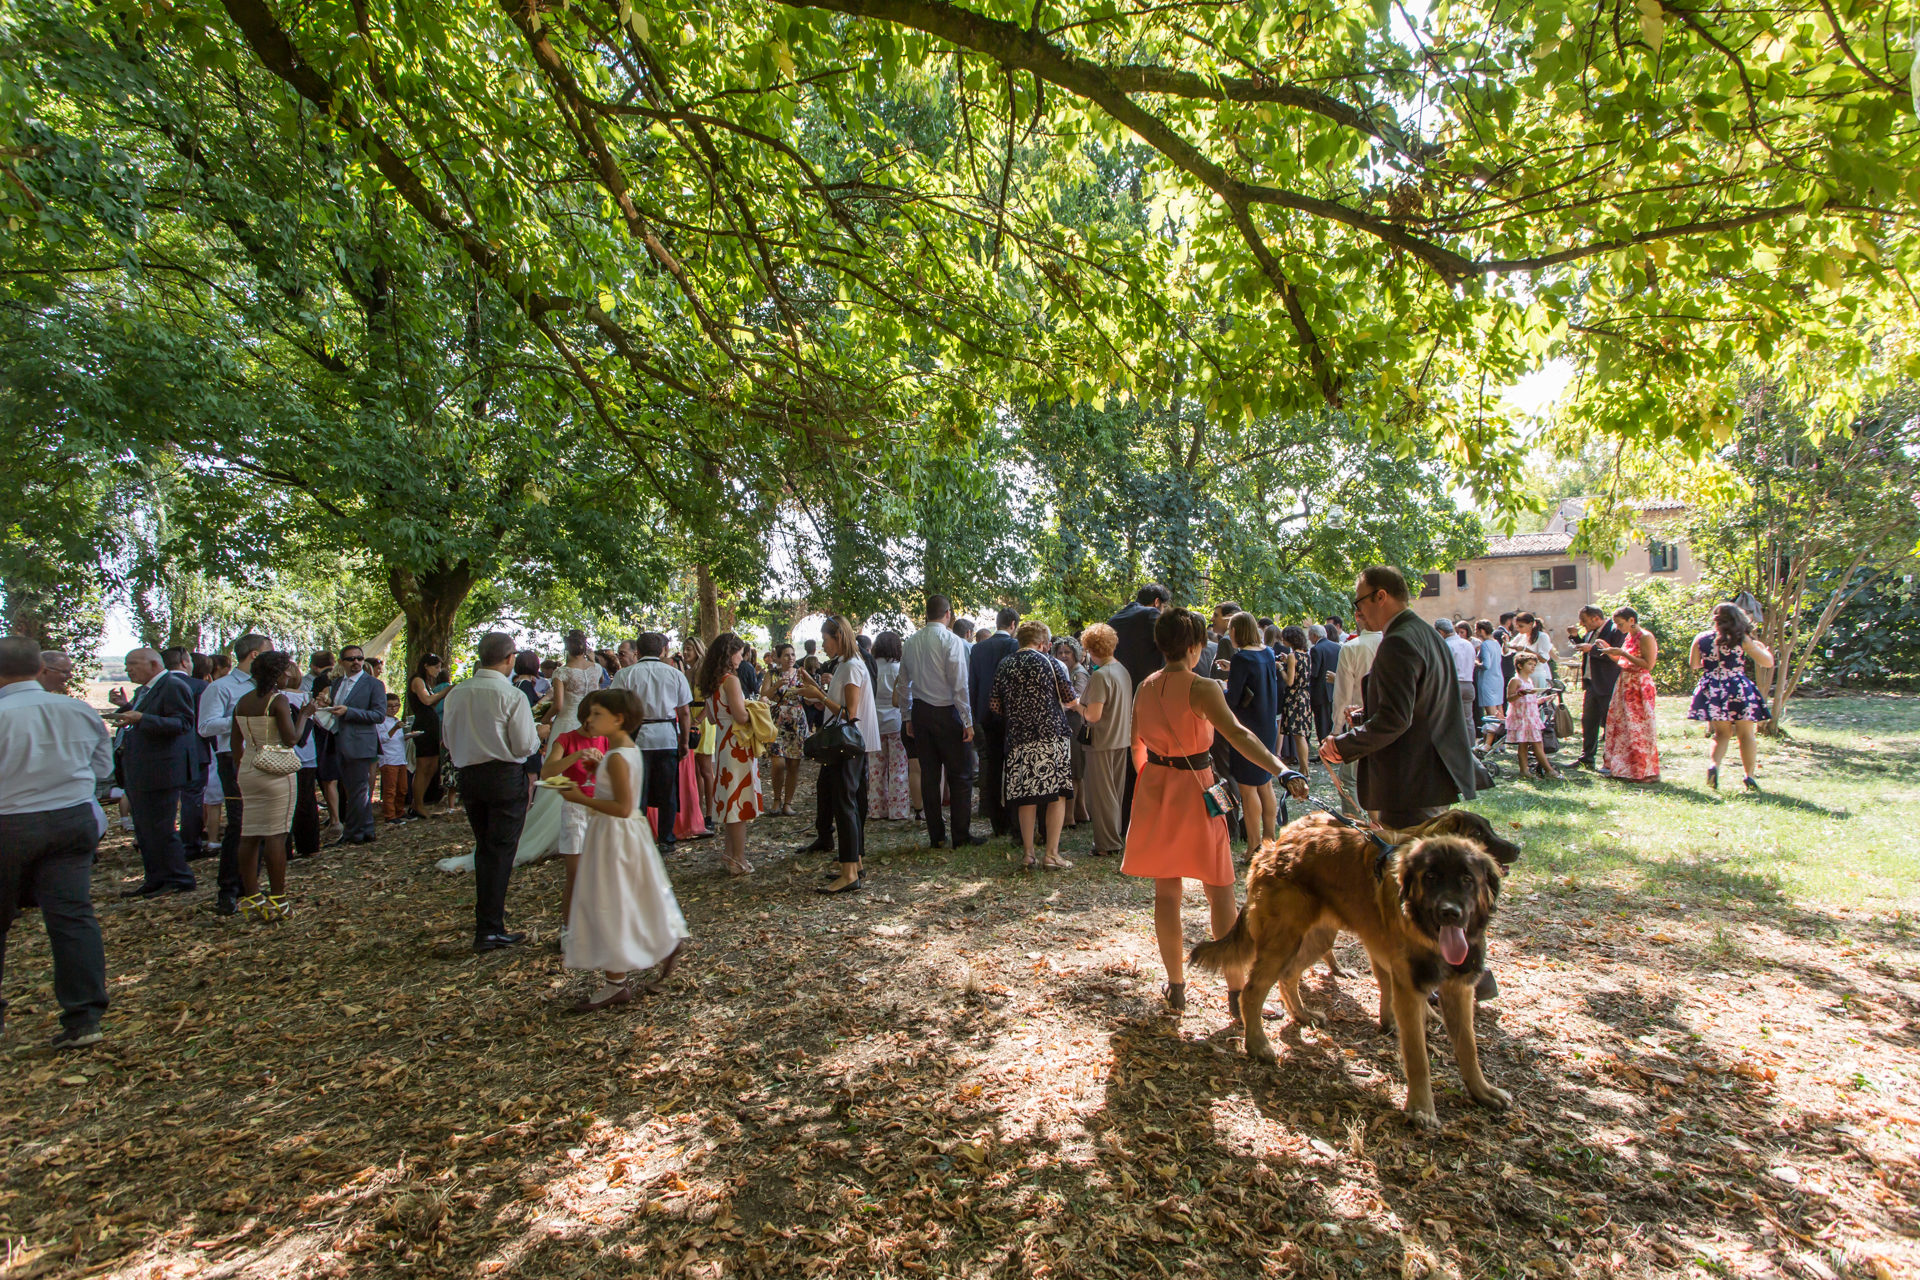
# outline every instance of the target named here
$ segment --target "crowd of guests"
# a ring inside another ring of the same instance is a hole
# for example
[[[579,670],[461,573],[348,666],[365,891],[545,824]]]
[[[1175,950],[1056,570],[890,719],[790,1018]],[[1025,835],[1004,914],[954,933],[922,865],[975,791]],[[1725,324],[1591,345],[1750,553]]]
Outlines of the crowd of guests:
[[[1475,754],[1477,725],[1491,726],[1547,773],[1545,699],[1562,689],[1545,621],[1524,612],[1470,625],[1419,620],[1399,571],[1374,566],[1356,580],[1351,635],[1336,614],[1308,626],[1281,626],[1225,601],[1203,618],[1151,583],[1114,616],[1065,637],[1007,607],[979,629],[935,594],[913,634],[861,635],[847,618],[828,617],[818,642],[774,644],[763,657],[734,632],[679,643],[656,631],[599,651],[577,630],[550,660],[498,632],[481,636],[474,671],[456,683],[438,654],[419,655],[401,693],[387,691],[380,659],[353,645],[298,660],[250,632],[213,659],[179,650],[135,649],[107,717],[68,695],[72,662],[17,638],[0,640],[0,943],[19,903],[38,902],[53,940],[63,1047],[94,1041],[106,999],[89,872],[108,819],[99,798],[122,805],[144,872],[127,897],[153,898],[195,889],[194,859],[218,856],[216,911],[271,923],[289,915],[288,860],[333,844],[372,844],[381,818],[391,825],[463,812],[472,835],[475,894],[473,949],[487,953],[525,941],[506,921],[512,868],[554,854],[565,860],[561,944],[567,967],[600,975],[583,1011],[624,1004],[673,970],[688,936],[665,863],[681,841],[719,836],[724,870],[750,876],[749,830],[762,815],[790,815],[802,768],[815,771],[815,838],[798,852],[825,854],[820,895],[862,891],[870,821],[924,821],[931,848],[1015,841],[1023,868],[1063,870],[1062,829],[1090,823],[1094,857],[1120,856],[1120,872],[1155,880],[1155,925],[1174,1007],[1184,1005],[1182,888],[1190,878],[1205,885],[1215,937],[1234,923],[1232,841],[1270,839],[1320,763],[1348,815],[1389,831],[1415,827],[1489,781]],[[1652,673],[1659,647],[1632,609],[1586,609],[1568,637],[1584,686],[1582,762],[1626,780],[1657,780]],[[1773,665],[1739,607],[1721,604],[1689,653],[1701,675],[1689,715],[1712,725],[1711,783],[1737,740],[1748,787],[1756,789],[1754,727],[1769,714],[1746,665]],[[974,830],[975,786],[987,833]]]

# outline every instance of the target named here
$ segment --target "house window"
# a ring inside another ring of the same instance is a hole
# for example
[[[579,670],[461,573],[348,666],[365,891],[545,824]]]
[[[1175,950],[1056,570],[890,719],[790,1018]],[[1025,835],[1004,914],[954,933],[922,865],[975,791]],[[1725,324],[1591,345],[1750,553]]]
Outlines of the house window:
[[[1423,587],[1420,594],[1422,598],[1431,597],[1437,597],[1440,593],[1440,575],[1436,573],[1428,573],[1423,575]]]
[[[1467,588],[1468,582],[1468,577],[1466,569],[1456,569],[1455,576],[1456,588],[1463,590]]]
[[[1577,574],[1576,567],[1571,565],[1532,569],[1532,591],[1552,591],[1573,590],[1577,588]]]
[[[1655,540],[1649,543],[1650,565],[1650,573],[1668,573],[1677,572],[1679,568],[1679,547],[1674,543]]]

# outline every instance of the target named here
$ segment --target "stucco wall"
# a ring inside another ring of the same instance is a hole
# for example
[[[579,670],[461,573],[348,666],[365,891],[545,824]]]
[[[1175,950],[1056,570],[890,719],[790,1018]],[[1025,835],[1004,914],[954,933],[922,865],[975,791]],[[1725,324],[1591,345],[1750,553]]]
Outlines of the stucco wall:
[[[1416,597],[1412,604],[1419,615],[1430,620],[1441,618],[1497,621],[1500,613],[1508,611],[1533,611],[1559,636],[1566,626],[1577,622],[1577,610],[1592,596],[1592,567],[1587,557],[1545,554],[1541,555],[1489,557],[1466,561],[1456,567],[1467,572],[1466,588],[1458,588],[1453,570],[1441,573],[1441,593],[1436,597]],[[1532,570],[1574,564],[1577,585],[1573,590],[1539,591],[1532,590]]]

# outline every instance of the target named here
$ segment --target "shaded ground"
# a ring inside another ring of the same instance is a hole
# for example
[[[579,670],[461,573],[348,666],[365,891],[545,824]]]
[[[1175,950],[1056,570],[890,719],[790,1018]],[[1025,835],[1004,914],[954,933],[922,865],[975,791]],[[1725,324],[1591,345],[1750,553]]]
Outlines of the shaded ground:
[[[37,1048],[55,1027],[38,917],[15,927],[6,982],[15,1002],[0,1089],[0,1276],[641,1275],[647,1276],[1894,1275],[1920,1271],[1919,941],[1913,935],[1920,794],[1920,701],[1855,699],[1807,708],[1808,729],[1767,757],[1768,797],[1712,796],[1698,780],[1698,744],[1667,706],[1670,784],[1652,793],[1589,780],[1503,786],[1480,805],[1528,845],[1493,932],[1502,998],[1479,1013],[1485,1069],[1517,1102],[1501,1116],[1470,1104],[1435,1029],[1440,1133],[1419,1134],[1397,1118],[1402,1078],[1358,949],[1342,945],[1347,977],[1309,979],[1336,1019],[1329,1032],[1284,1033],[1277,1068],[1250,1065],[1227,1034],[1219,983],[1197,983],[1183,1021],[1161,1013],[1147,889],[1101,859],[1037,878],[1013,871],[1004,845],[944,856],[923,851],[907,824],[877,824],[865,897],[815,898],[816,864],[773,855],[744,883],[722,878],[712,842],[694,846],[672,867],[699,947],[666,995],[597,1019],[561,1011],[581,987],[552,950],[561,871],[552,863],[516,872],[509,913],[539,944],[483,959],[469,953],[470,881],[431,869],[465,834],[455,819],[383,833],[380,846],[295,863],[296,918],[273,928],[214,918],[210,890],[162,904],[123,904],[113,894],[136,869],[124,839],[110,841],[96,879],[114,984],[107,1043],[58,1059]],[[793,821],[757,825],[751,849],[791,849],[804,835]]]

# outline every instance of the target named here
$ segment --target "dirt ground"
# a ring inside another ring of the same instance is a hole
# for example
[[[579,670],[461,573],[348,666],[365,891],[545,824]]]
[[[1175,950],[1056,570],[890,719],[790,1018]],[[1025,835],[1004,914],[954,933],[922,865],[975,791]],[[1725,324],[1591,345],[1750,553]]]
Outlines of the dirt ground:
[[[210,861],[197,894],[150,904],[117,898],[139,866],[117,830],[95,875],[113,985],[105,1044],[58,1058],[40,1047],[56,1027],[43,930],[31,912],[15,924],[5,974],[12,1010],[0,1090],[0,1277],[617,1276],[1873,1276],[1920,1275],[1920,1102],[1914,1094],[1920,955],[1910,916],[1637,892],[1516,870],[1489,947],[1503,994],[1478,1013],[1483,1064],[1516,1105],[1496,1115],[1467,1100],[1437,1024],[1431,1041],[1442,1130],[1424,1134],[1404,1124],[1394,1042],[1374,1030],[1375,996],[1362,952],[1343,942],[1344,978],[1310,977],[1308,997],[1334,1014],[1329,1031],[1277,1030],[1278,1066],[1253,1065],[1229,1033],[1219,981],[1197,978],[1184,1019],[1163,1012],[1147,886],[1090,857],[1066,873],[1020,874],[1002,845],[934,854],[911,824],[875,824],[866,894],[817,898],[819,861],[792,857],[803,822],[766,820],[753,828],[756,875],[726,880],[711,841],[686,847],[671,866],[698,947],[664,993],[607,1016],[564,1012],[588,981],[563,970],[554,944],[562,869],[552,862],[515,872],[509,915],[535,942],[482,958],[470,953],[470,877],[437,873],[433,859],[466,848],[461,819],[383,829],[379,844],[294,863],[295,918],[269,927],[214,916]],[[1189,901],[1189,941],[1205,927],[1198,893]]]

